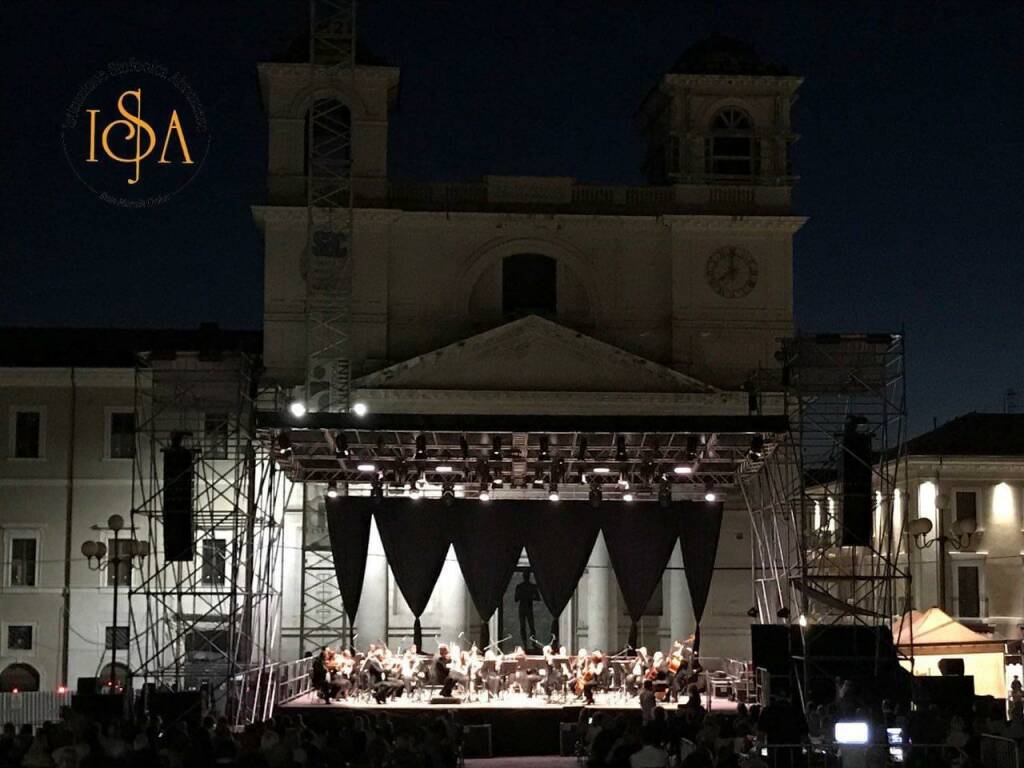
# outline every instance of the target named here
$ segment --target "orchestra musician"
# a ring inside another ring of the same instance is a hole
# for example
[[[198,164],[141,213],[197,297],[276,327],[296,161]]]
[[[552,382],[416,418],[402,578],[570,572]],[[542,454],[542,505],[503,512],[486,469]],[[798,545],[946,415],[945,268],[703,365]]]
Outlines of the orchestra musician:
[[[646,678],[647,669],[650,663],[646,646],[636,649],[637,653],[629,672],[626,676],[624,681],[627,694],[632,695],[636,695],[639,691],[641,686]]]
[[[606,664],[604,654],[599,650],[595,650],[589,658],[582,679],[582,691],[586,704],[594,705],[594,693],[595,689],[602,685],[606,669]]]
[[[515,662],[515,669],[514,678],[521,691],[527,694],[528,697],[532,698],[535,686],[542,680],[538,670],[528,668],[527,655],[525,651],[522,647],[517,647],[514,652]]]
[[[313,660],[310,671],[311,688],[315,691],[317,696],[322,699],[325,703],[330,703],[330,698],[329,691],[327,687],[328,671],[328,660],[331,649],[325,645]]]
[[[550,700],[554,693],[562,691],[566,680],[569,676],[565,663],[562,659],[556,659],[551,645],[545,645],[542,650],[544,661],[544,672],[543,685],[546,696]],[[566,654],[562,648],[563,659]]]
[[[692,659],[693,654],[692,649],[695,636],[691,634],[686,640],[673,642],[667,665],[669,684],[669,699],[678,702],[680,693],[685,690],[691,673]]]

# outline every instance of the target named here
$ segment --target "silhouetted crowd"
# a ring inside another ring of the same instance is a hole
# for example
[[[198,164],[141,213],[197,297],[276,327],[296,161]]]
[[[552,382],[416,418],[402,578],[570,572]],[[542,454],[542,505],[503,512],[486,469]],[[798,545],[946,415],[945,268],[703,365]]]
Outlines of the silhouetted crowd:
[[[281,716],[247,726],[242,732],[234,733],[225,719],[204,718],[200,724],[190,725],[183,721],[165,724],[156,716],[138,725],[115,720],[104,725],[80,716],[58,723],[47,723],[38,728],[5,725],[0,740],[0,768],[205,768],[212,766],[247,768],[364,768],[454,768],[458,761],[461,727],[448,712],[421,718],[353,715],[329,729],[310,728],[299,715]]]

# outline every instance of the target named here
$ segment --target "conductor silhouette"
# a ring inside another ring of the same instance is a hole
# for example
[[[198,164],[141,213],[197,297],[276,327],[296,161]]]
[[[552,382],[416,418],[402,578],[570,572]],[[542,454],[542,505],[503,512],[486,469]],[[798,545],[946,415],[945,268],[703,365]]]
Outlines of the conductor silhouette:
[[[522,580],[515,588],[514,599],[518,606],[520,632],[523,648],[529,648],[534,644],[530,639],[535,633],[533,603],[541,598],[538,588],[530,579],[530,571],[523,571]]]

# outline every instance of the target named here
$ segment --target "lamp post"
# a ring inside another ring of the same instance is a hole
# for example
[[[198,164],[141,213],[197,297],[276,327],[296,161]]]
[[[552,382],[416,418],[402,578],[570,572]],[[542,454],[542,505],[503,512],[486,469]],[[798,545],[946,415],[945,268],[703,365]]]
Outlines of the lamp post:
[[[938,574],[939,604],[943,610],[947,610],[946,599],[946,549],[947,545],[958,551],[970,548],[973,542],[972,537],[977,531],[977,521],[974,517],[957,520],[952,523],[952,535],[945,535],[944,530],[944,514],[948,503],[944,494],[939,494],[936,498],[935,508],[939,524],[939,533],[929,539],[928,534],[933,530],[933,522],[928,518],[920,517],[910,522],[907,528],[917,549],[922,550],[938,544]]]
[[[149,543],[132,537],[126,539],[129,545],[126,552],[121,551],[119,534],[124,527],[124,521],[121,515],[115,514],[108,517],[107,526],[114,534],[112,549],[108,552],[106,544],[101,541],[86,540],[81,547],[81,552],[86,557],[89,570],[98,571],[104,567],[104,558],[107,567],[113,569],[113,602],[110,674],[108,682],[111,691],[115,691],[117,648],[117,625],[119,588],[121,577],[121,563],[127,563],[129,578],[138,558],[138,566],[149,553]]]

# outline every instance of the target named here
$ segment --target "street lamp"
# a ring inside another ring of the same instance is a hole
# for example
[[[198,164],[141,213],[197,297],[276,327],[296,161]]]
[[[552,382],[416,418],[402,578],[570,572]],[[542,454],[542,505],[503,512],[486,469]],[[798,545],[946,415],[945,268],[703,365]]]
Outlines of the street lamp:
[[[105,567],[112,568],[114,576],[113,581],[114,590],[112,624],[111,654],[109,686],[114,691],[116,677],[118,596],[121,577],[120,568],[122,563],[126,564],[130,583],[130,575],[134,567],[141,567],[142,561],[149,553],[149,542],[132,538],[127,539],[128,546],[126,551],[121,551],[119,533],[124,527],[124,521],[121,515],[115,514],[108,517],[107,526],[114,534],[113,546],[108,555],[108,548],[103,541],[86,540],[81,546],[81,552],[86,558],[89,569],[97,571]]]
[[[968,549],[973,545],[973,537],[977,530],[977,520],[973,518],[966,518],[954,521],[951,527],[952,535],[946,535],[943,531],[946,510],[948,506],[948,498],[943,494],[938,494],[935,499],[936,516],[940,523],[938,534],[929,539],[928,535],[933,529],[932,519],[922,517],[912,520],[906,527],[917,549],[923,550],[937,544],[938,562],[939,607],[946,608],[946,545],[957,551]]]

